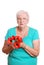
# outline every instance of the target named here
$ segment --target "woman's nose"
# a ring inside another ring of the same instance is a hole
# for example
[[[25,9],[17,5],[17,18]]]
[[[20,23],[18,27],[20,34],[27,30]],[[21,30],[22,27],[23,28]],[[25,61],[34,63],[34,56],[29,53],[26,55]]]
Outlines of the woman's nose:
[[[20,22],[23,23],[23,19],[22,18]]]

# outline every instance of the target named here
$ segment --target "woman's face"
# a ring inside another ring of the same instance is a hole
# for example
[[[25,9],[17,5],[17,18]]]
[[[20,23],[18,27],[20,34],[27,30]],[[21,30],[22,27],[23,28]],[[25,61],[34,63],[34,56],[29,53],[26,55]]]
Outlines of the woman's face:
[[[28,17],[26,13],[23,13],[17,16],[17,22],[19,27],[25,27],[27,25],[28,21]]]

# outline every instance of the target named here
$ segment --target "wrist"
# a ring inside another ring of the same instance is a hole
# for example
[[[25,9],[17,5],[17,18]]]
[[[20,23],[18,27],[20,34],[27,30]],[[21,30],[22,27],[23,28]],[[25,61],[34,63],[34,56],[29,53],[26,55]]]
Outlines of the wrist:
[[[25,44],[21,47],[25,49],[26,48],[26,44]]]

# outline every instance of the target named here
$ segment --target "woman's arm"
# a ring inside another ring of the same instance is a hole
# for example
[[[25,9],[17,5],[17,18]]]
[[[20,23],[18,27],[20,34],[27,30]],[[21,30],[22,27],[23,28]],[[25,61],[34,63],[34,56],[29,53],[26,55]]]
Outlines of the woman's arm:
[[[7,40],[5,40],[4,43],[2,50],[2,52],[6,53],[6,54],[10,53],[13,49],[15,49],[13,45],[8,45]]]
[[[21,43],[21,47],[24,48],[27,53],[34,57],[39,55],[40,45],[40,40],[34,40],[33,42],[34,48],[32,48],[23,43]]]

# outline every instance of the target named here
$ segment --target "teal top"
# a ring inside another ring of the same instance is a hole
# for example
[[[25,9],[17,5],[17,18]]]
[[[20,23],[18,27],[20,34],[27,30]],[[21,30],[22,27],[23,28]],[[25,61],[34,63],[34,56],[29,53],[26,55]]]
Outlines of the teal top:
[[[37,57],[33,57],[29,54],[22,48],[18,48],[20,49],[15,49],[9,53],[8,58],[8,65],[37,65]],[[33,40],[35,40],[39,39],[39,35],[37,30],[33,28],[29,27],[28,34],[28,35],[23,38],[23,42],[30,47],[33,48]],[[10,37],[14,35],[15,37],[16,35],[16,27],[12,27],[14,28],[10,28],[7,32],[6,37],[5,35],[5,40],[6,40]]]

